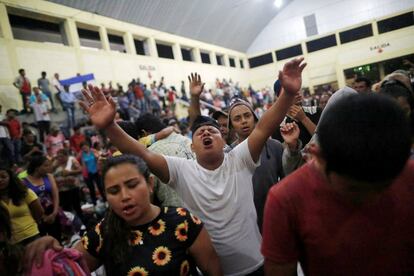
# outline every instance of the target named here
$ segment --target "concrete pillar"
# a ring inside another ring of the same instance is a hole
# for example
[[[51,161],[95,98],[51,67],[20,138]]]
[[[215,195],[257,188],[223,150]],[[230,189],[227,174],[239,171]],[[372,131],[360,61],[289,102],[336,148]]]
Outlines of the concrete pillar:
[[[181,48],[179,44],[178,43],[174,43],[172,46],[173,53],[174,57],[174,60],[179,61],[183,61],[181,50]]]
[[[13,36],[11,26],[9,22],[9,20],[6,7],[4,3],[0,3],[0,30],[1,36],[5,38],[6,39],[13,39]]]
[[[216,53],[214,52],[210,52],[210,60],[212,65],[217,65]]]
[[[123,36],[123,38],[127,53],[129,54],[136,55],[136,50],[133,37],[131,33],[130,32],[126,32]]]
[[[194,62],[200,63],[202,62],[201,60],[201,56],[200,49],[198,48],[194,48],[193,50],[192,48],[192,53]]]
[[[79,36],[77,31],[77,27],[75,22],[74,19],[70,18],[69,18],[64,21],[64,29],[67,41],[68,41],[69,46],[70,46],[78,48],[80,47],[80,43]]]
[[[103,49],[106,51],[110,51],[110,48],[108,36],[106,28],[102,26],[100,26],[99,29],[100,38],[102,46],[102,50]]]
[[[154,57],[158,57],[158,55],[156,45],[155,39],[153,37],[149,37],[146,41],[147,51],[148,49],[148,55]]]
[[[223,62],[224,66],[229,67],[230,66],[229,63],[229,56],[227,54],[223,54],[225,55],[222,55],[223,59]]]

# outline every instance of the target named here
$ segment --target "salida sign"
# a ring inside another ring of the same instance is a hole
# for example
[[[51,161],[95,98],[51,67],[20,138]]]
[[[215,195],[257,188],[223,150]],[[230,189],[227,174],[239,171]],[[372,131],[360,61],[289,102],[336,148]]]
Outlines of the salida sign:
[[[148,71],[154,71],[157,69],[153,66],[149,65],[139,65],[139,69],[141,70]]]
[[[376,52],[380,53],[384,50],[382,49],[390,46],[390,43],[386,42],[387,43],[383,43],[378,45],[372,46],[370,47],[370,51],[378,51]]]

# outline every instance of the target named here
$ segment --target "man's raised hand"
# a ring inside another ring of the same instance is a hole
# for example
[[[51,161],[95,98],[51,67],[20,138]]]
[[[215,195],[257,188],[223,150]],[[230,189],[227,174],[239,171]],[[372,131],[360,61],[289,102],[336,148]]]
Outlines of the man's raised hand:
[[[301,88],[302,82],[302,78],[301,76],[302,72],[306,65],[306,63],[302,63],[304,59],[302,56],[301,58],[297,58],[290,61],[285,64],[282,71],[279,71],[279,79],[283,88],[284,88],[285,92],[291,95],[297,94]]]
[[[200,74],[195,73],[191,73],[190,77],[189,75],[188,77],[190,90],[190,95],[192,96],[199,97],[200,95],[204,89],[204,87],[205,83],[202,83]]]
[[[80,106],[88,113],[91,120],[94,125],[99,129],[103,129],[110,125],[114,120],[116,113],[116,105],[111,96],[106,97],[101,90],[97,87],[93,87],[92,85],[88,85],[89,90],[81,90],[85,100],[80,102]]]

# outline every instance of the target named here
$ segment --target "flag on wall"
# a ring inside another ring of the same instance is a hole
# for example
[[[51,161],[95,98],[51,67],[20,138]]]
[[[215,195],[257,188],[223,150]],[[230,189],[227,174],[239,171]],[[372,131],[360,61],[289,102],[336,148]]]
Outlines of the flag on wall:
[[[76,94],[80,94],[80,92],[82,88],[82,84],[85,82],[88,84],[94,84],[95,82],[94,74],[91,73],[91,74],[80,75],[66,79],[62,80],[60,80],[60,82],[62,86],[67,85],[69,85],[69,91]]]

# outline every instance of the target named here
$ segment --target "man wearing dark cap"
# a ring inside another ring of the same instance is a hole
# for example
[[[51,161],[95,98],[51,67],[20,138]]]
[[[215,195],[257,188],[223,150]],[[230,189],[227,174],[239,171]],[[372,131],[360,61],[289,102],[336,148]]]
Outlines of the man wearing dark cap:
[[[232,132],[229,131],[228,124],[228,114],[223,111],[219,110],[215,110],[211,115],[211,117],[217,121],[220,126],[220,131],[227,145],[230,145],[234,140],[234,138]]]
[[[282,161],[283,151],[284,149],[282,144],[274,139],[268,138],[260,154],[260,165],[255,170],[252,180],[254,199],[254,203],[257,214],[257,222],[260,230],[261,230],[263,221],[263,212],[268,191],[276,183],[282,178],[284,177],[284,173]],[[253,131],[258,120],[257,116],[249,103],[236,97],[231,103],[229,110],[228,125],[229,129],[235,131],[237,138],[228,148],[229,152],[231,150],[248,138]]]
[[[192,149],[196,156],[196,160],[191,160],[160,155],[152,152],[122,131],[114,122],[116,111],[116,105],[111,97],[107,100],[101,91],[97,88],[93,89],[92,96],[84,91],[86,102],[81,103],[82,107],[89,113],[91,120],[95,126],[101,129],[105,129],[111,141],[124,153],[134,154],[142,158],[148,165],[151,171],[165,183],[169,184],[182,198],[186,207],[203,221],[210,235],[221,262],[225,275],[247,275],[253,273],[257,275],[262,275],[263,258],[260,252],[261,236],[256,222],[257,218],[254,207],[252,185],[251,181],[254,170],[259,164],[260,154],[265,143],[274,130],[279,126],[301,86],[301,73],[306,64],[302,64],[303,57],[286,63],[283,69],[279,74],[283,89],[278,100],[262,117],[249,137],[241,143],[228,154],[224,153],[223,148],[225,144],[216,121],[208,117],[197,117],[193,124]],[[197,74],[190,79],[191,85],[201,93],[203,85]]]

